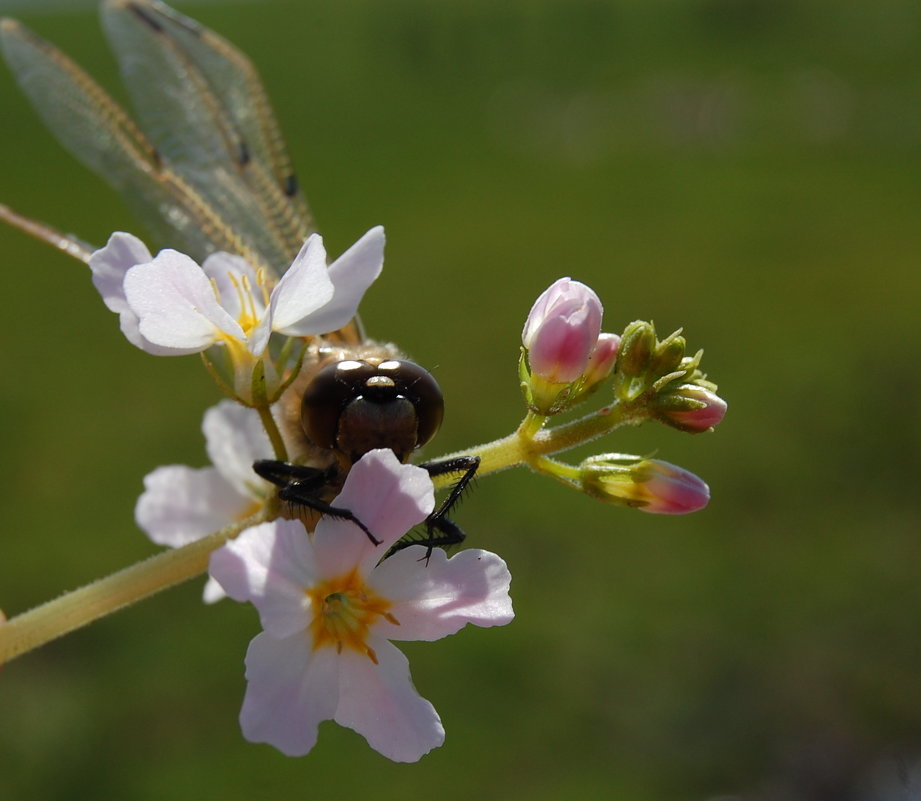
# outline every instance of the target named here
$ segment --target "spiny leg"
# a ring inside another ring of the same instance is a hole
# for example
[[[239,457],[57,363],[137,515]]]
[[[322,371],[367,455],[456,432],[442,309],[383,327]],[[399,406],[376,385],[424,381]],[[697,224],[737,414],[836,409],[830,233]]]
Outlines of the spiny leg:
[[[318,495],[336,478],[336,467],[318,468],[294,464],[275,460],[257,460],[253,465],[254,471],[263,478],[279,487],[278,497],[283,501],[297,505],[301,505],[334,518],[347,520],[358,526],[375,546],[382,542],[374,536],[361,520],[348,509],[332,506],[321,499]]]
[[[393,550],[398,550],[413,544],[425,545],[428,549],[424,560],[428,561],[434,547],[455,545],[461,543],[466,537],[465,532],[447,516],[459,499],[475,475],[480,463],[480,458],[475,456],[461,456],[446,460],[424,463],[420,465],[431,477],[454,473],[464,473],[461,477],[451,488],[447,496],[437,509],[425,521],[427,535],[424,540],[407,540],[396,544]]]

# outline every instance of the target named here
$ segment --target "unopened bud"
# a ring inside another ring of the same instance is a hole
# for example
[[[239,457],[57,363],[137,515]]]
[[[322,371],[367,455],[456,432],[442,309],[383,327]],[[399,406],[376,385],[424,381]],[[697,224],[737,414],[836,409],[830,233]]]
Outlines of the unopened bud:
[[[655,398],[654,413],[655,417],[662,422],[680,430],[692,433],[698,433],[710,430],[721,422],[727,410],[728,404],[716,392],[707,387],[695,384],[683,384],[671,392],[661,394]]]
[[[608,333],[602,333],[599,337],[589,359],[583,378],[587,390],[591,390],[608,377],[613,369],[620,349],[621,339],[619,335]]]
[[[686,340],[677,330],[661,341],[657,343],[652,357],[649,363],[649,372],[651,376],[657,377],[664,376],[680,369],[686,348]]]
[[[636,508],[649,513],[668,514],[684,514],[696,511],[706,506],[709,500],[709,488],[703,480],[689,471],[664,461],[625,454],[606,454],[586,459],[580,466],[580,475],[583,488],[587,494],[609,503]]]
[[[647,371],[649,362],[654,352],[657,343],[655,330],[652,324],[644,321],[636,321],[629,324],[623,333],[619,356],[617,363],[617,371],[625,377],[630,378],[644,376]]]
[[[526,351],[531,372],[548,382],[561,384],[576,381],[585,370],[600,333],[603,308],[597,295],[586,285],[568,278],[558,280],[540,295],[530,311],[522,333],[522,342]]]

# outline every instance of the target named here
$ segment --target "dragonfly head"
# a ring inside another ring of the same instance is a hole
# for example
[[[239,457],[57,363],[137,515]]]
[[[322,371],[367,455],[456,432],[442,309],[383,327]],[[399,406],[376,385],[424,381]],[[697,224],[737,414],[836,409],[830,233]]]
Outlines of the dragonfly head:
[[[442,422],[444,409],[443,396],[437,383],[430,373],[415,363],[402,359],[387,359],[380,362],[350,359],[332,363],[320,369],[307,386],[301,402],[301,424],[305,432],[316,446],[338,452],[352,463],[369,451],[378,448],[390,448],[402,462],[434,436]]]

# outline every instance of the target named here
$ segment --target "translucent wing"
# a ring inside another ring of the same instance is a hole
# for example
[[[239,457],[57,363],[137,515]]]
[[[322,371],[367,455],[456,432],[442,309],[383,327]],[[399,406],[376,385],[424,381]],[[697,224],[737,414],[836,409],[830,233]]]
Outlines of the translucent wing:
[[[133,102],[136,118],[158,152],[236,231],[244,231],[255,247],[276,269],[286,268],[312,229],[306,204],[300,193],[284,143],[263,86],[251,62],[225,39],[155,0],[111,0],[102,5],[102,20]]]
[[[0,21],[0,46],[20,85],[44,121],[66,149],[117,189],[159,241],[199,259],[217,250],[239,254],[255,265],[279,272],[288,266],[313,227],[263,85],[249,59],[223,38],[156,0],[106,0],[102,6],[103,22],[140,121],[139,126],[89,75],[59,50],[13,20]],[[1,218],[74,255],[83,243],[6,210]],[[357,319],[329,338],[354,343],[362,337]]]
[[[137,53],[152,60],[149,69],[163,68],[157,92],[147,91],[152,109],[164,108],[163,95],[175,95],[171,120],[151,112],[156,139],[149,138],[124,110],[72,60],[14,20],[4,20],[0,26],[0,45],[18,81],[50,130],[75,157],[107,180],[148,224],[159,239],[200,259],[217,249],[241,254],[255,264],[280,270],[287,266],[311,229],[306,206],[298,191],[261,86],[250,63],[222,40],[187,21],[157,3],[141,2],[107,2],[103,13],[113,38],[124,36],[137,41]],[[174,28],[183,22],[184,38],[200,46],[196,59],[206,61],[209,53],[221,53],[210,61],[212,76],[223,68],[232,84],[233,101],[225,101],[190,54],[158,19],[168,20]],[[262,111],[251,111],[245,125],[236,121],[245,117],[247,86],[256,88]],[[144,71],[136,57],[122,65],[133,84]],[[185,83],[196,91],[176,92],[177,83]],[[236,57],[236,69],[226,66]],[[137,104],[144,105],[137,89]],[[172,74],[163,65],[172,64]]]

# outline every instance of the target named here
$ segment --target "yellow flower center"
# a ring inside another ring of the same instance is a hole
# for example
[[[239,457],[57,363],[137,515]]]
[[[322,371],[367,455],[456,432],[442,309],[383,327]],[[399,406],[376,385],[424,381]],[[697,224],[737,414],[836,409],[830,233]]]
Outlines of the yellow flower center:
[[[229,278],[236,292],[240,311],[237,320],[248,338],[255,329],[269,304],[271,289],[269,285],[269,279],[264,269],[259,268],[256,274],[256,286],[254,287],[250,281],[249,276],[245,274],[238,276],[230,273]],[[258,304],[256,298],[257,293],[261,298]]]
[[[348,648],[364,654],[377,665],[377,655],[367,642],[370,629],[379,616],[396,625],[400,623],[388,611],[391,605],[388,600],[378,597],[366,586],[355,570],[348,574],[325,581],[306,591],[315,611],[310,627],[316,649],[326,646],[335,646],[338,652]]]
[[[263,268],[259,268],[256,273],[254,287],[248,275],[228,272],[227,277],[237,297],[237,305],[239,309],[237,321],[247,338],[251,335],[264,315],[270,301],[272,286],[271,278]],[[216,283],[212,278],[213,289],[219,303],[223,302]]]

